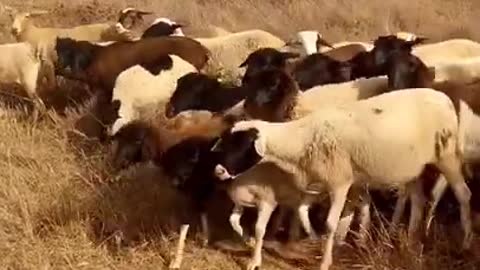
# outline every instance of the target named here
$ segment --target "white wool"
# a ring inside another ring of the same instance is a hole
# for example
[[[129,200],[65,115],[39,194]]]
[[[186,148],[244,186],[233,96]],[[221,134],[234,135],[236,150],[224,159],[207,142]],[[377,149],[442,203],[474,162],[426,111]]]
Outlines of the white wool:
[[[343,42],[334,43],[332,47],[337,48],[349,45],[355,44],[360,45],[364,47],[366,51],[369,51],[373,49],[374,45],[369,43],[357,41],[341,41]],[[333,48],[326,47],[322,47],[321,49],[320,47],[320,52],[324,53],[329,51],[333,49]]]
[[[246,31],[210,38],[196,38],[196,40],[209,49],[211,53],[211,60],[206,68],[205,72],[216,74],[221,73],[231,75],[234,79],[242,76],[244,72],[244,68],[239,68],[240,64],[244,62],[248,55],[261,48],[268,47],[279,49],[285,45],[284,41],[268,32],[261,30],[250,30]]]
[[[37,81],[41,73],[42,63],[41,56],[34,46],[25,42],[20,43],[0,44],[0,52],[2,56],[0,60],[0,82],[3,84],[21,84],[29,97],[33,97],[37,95]]]
[[[265,162],[270,161],[277,163],[280,167],[285,168],[284,164],[279,164],[280,160],[290,160],[291,166],[298,166],[298,170],[309,170],[308,166],[317,164],[313,158],[319,157],[316,153],[324,151],[322,145],[331,140],[336,146],[328,156],[333,157],[337,151],[346,151],[359,168],[357,180],[366,180],[364,172],[368,173],[370,180],[378,184],[391,185],[400,184],[410,180],[419,175],[425,164],[437,162],[437,157],[434,140],[436,132],[443,129],[454,133],[450,138],[456,143],[447,144],[441,151],[440,155],[447,155],[454,154],[461,145],[457,140],[458,128],[458,120],[451,100],[444,94],[432,89],[418,88],[391,92],[368,99],[339,106],[328,106],[297,120],[281,123],[271,123],[258,120],[237,122],[231,130],[243,130],[254,127],[258,128],[264,144]],[[285,136],[297,138],[285,145]],[[285,159],[269,159],[270,155],[277,156],[282,154]],[[395,144],[392,144],[391,134],[396,134]],[[415,145],[415,151],[411,151],[409,145]],[[432,134],[425,137],[419,134]],[[301,159],[301,163],[292,164]],[[323,178],[332,182],[328,177]],[[327,173],[338,174],[332,171]]]
[[[156,77],[139,65],[134,66],[120,73],[116,80],[113,92],[112,100],[121,100],[121,105],[118,112],[119,117],[112,126],[111,134],[115,134],[122,126],[140,116],[139,110],[148,106],[159,104],[168,100],[175,90],[178,79],[188,73],[197,71],[195,67],[188,62],[175,55],[169,55],[173,61],[173,66],[171,70],[161,71]]]
[[[304,31],[297,32],[297,36],[303,46],[303,50],[304,49],[306,54],[308,55],[312,54],[317,53],[317,45],[316,45],[318,38],[319,32],[314,30],[308,30]]]
[[[436,66],[440,62],[448,62],[457,61],[463,59],[480,56],[480,43],[475,42],[471,40],[465,39],[452,39],[436,43],[421,45],[414,47],[412,53],[418,57],[428,66]]]
[[[298,103],[296,111],[302,115],[305,115],[309,113],[325,106],[336,105],[358,101],[358,100],[370,98],[385,92],[388,88],[388,78],[385,76],[378,76],[380,77],[365,78],[361,78],[351,81],[335,84],[330,84],[313,87],[299,94]]]
[[[414,41],[417,37],[414,33],[406,32],[401,31],[396,33],[396,37],[400,39],[404,39],[406,41]]]
[[[443,82],[447,81],[463,83],[467,84],[476,81],[480,80],[480,55],[472,58],[455,59],[452,61],[440,61],[435,64],[435,82]]]

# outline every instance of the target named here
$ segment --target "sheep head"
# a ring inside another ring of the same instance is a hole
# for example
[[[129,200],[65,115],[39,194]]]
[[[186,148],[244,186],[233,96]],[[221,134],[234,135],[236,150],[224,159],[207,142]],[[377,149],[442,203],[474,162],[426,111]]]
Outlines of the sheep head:
[[[244,75],[242,79],[242,85],[246,84],[254,74],[270,68],[276,68],[285,69],[287,65],[287,60],[292,58],[296,58],[300,56],[300,54],[292,52],[281,52],[273,48],[262,48],[255,51],[249,55],[246,59],[239,67],[245,67],[247,68]]]
[[[119,13],[119,17],[117,22],[121,24],[127,29],[131,29],[139,25],[143,22],[143,16],[153,14],[153,12],[147,11],[142,11],[131,7],[123,9]]]
[[[218,162],[214,169],[214,175],[220,180],[227,180],[232,179],[251,168],[262,160],[265,152],[265,138],[261,135],[259,131],[255,126],[255,121],[240,121],[229,131],[225,132],[217,141],[211,150],[215,155]]]
[[[160,147],[157,140],[159,137],[157,130],[147,122],[136,120],[138,121],[133,121],[122,127],[115,135],[111,137],[112,141],[111,149],[112,161],[113,167],[118,170],[124,169],[137,163],[145,162],[156,159],[157,151]]]
[[[14,18],[12,26],[11,33],[16,37],[26,30],[30,23],[31,25],[30,19],[36,16],[49,13],[47,12],[49,11],[41,10],[37,10],[37,11],[17,13]]]

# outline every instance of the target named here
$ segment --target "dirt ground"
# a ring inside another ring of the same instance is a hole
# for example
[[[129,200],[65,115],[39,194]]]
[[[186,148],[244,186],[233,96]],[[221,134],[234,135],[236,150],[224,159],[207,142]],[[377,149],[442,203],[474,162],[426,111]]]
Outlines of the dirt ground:
[[[166,269],[175,246],[180,217],[192,217],[186,200],[162,181],[162,172],[154,168],[134,168],[121,175],[113,174],[109,165],[107,149],[104,145],[81,137],[73,131],[85,108],[69,106],[64,115],[52,113],[54,121],[46,120],[35,125],[19,110],[8,110],[0,121],[0,269]],[[83,23],[111,21],[115,19],[119,10],[131,6],[153,11],[157,14],[146,18],[147,22],[158,15],[189,24],[183,31],[187,34],[201,35],[198,29],[208,23],[233,31],[260,28],[271,32],[287,40],[294,37],[296,31],[314,29],[319,30],[328,41],[357,40],[368,41],[388,32],[409,31],[429,37],[431,41],[460,37],[480,40],[480,1],[470,0],[315,0],[244,0],[240,1],[210,0],[119,1],[108,0],[78,1],[50,0],[2,0],[1,5],[8,5],[22,11],[37,9],[49,10],[51,14],[40,17],[35,22],[40,26],[73,26]],[[406,244],[404,228],[390,236],[373,210],[375,224],[367,245],[355,246],[352,242],[336,249],[333,270],[362,269],[387,270],[406,269],[471,270],[480,269],[480,240],[477,235],[472,251],[460,252],[459,244],[462,235],[457,216],[434,226],[433,234],[425,240],[423,247],[413,247]],[[194,225],[187,244],[183,269],[208,270],[227,270],[242,269],[249,259],[245,249],[226,251],[217,246],[201,248]],[[305,243],[280,247],[277,242],[269,242],[264,253],[264,269],[317,269],[322,252],[319,243]],[[230,206],[220,194],[210,211],[215,217],[212,222],[214,240],[238,242],[228,224],[228,210]],[[10,34],[11,18],[0,6],[0,42],[13,42]],[[75,96],[82,86],[61,85],[59,91],[66,91]]]

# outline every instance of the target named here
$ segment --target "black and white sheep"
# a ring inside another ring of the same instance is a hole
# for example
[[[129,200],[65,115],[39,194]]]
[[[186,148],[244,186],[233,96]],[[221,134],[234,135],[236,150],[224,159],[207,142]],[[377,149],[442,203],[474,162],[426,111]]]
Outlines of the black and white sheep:
[[[296,176],[294,186],[306,193],[319,192],[315,185],[330,192],[331,206],[327,219],[328,237],[320,270],[328,270],[332,262],[332,252],[334,241],[334,236],[349,189],[353,186],[361,186],[367,183],[371,186],[401,186],[414,182],[427,164],[433,164],[444,174],[453,189],[460,204],[462,225],[465,233],[463,247],[469,247],[472,236],[469,201],[471,196],[461,171],[461,158],[463,154],[463,131],[459,129],[458,118],[452,102],[445,94],[431,89],[410,89],[383,94],[379,96],[342,106],[331,106],[317,111],[303,118],[284,123],[271,123],[257,120],[237,122],[229,132],[243,138],[243,144],[230,144],[223,160],[231,162],[220,162],[215,169],[216,175],[222,179],[229,179],[244,172],[256,164],[269,162]],[[249,264],[249,270],[261,265],[261,246],[266,224],[276,206],[263,201],[258,207],[259,213],[256,229],[256,246],[252,259]],[[222,145],[222,138],[212,150],[220,151],[228,147]],[[285,145],[285,135],[298,138]],[[238,164],[243,164],[249,159],[249,165],[238,169]],[[395,134],[396,140],[392,142],[390,134]],[[237,204],[239,198],[232,198]],[[420,209],[424,205],[414,205]]]

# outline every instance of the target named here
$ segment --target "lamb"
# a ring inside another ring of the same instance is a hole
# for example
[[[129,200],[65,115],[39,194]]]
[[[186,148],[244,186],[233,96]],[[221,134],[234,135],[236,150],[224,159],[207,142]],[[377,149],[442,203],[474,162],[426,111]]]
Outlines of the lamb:
[[[461,217],[463,229],[465,234],[463,244],[466,249],[470,245],[472,236],[469,201],[471,194],[461,174],[461,158],[463,154],[463,132],[459,127],[459,123],[452,101],[444,94],[434,90],[422,88],[391,92],[376,97],[342,106],[331,106],[317,111],[303,118],[284,123],[273,123],[257,120],[237,122],[230,131],[230,136],[238,136],[237,143],[222,143],[225,134],[211,150],[223,152],[224,156],[214,170],[215,174],[221,179],[233,179],[257,164],[272,163],[295,176],[293,184],[301,193],[312,193],[319,192],[318,185],[330,192],[331,205],[326,223],[328,230],[328,237],[320,270],[328,270],[332,262],[333,239],[350,186],[360,187],[366,183],[372,186],[401,186],[414,183],[415,179],[427,164],[433,164],[444,174],[454,191],[461,208]],[[256,228],[256,247],[248,269],[254,269],[261,265],[261,246],[265,227],[276,205],[263,201],[257,206],[259,211]],[[285,133],[298,139],[285,145]],[[392,146],[390,134],[402,137]],[[414,204],[419,210],[423,205]],[[236,204],[240,198],[232,198]],[[242,208],[238,204],[234,209]]]
[[[235,105],[246,97],[247,91],[244,87],[232,86],[228,86],[223,84],[216,79],[200,73],[193,72],[183,76],[178,80],[176,88],[168,103],[166,105],[165,112],[166,118],[172,118],[184,111],[193,110],[207,110],[211,112],[223,112]]]
[[[12,33],[18,42],[28,42],[34,45],[44,43],[53,43],[57,37],[66,38],[66,37],[78,40],[83,40],[95,42],[108,41],[128,41],[133,39],[132,34],[124,28],[123,28],[121,24],[113,25],[106,23],[91,24],[78,26],[70,28],[44,28],[36,27],[31,20],[31,17],[49,13],[46,11],[36,11],[32,12],[24,12],[16,14],[12,27]]]
[[[198,71],[195,67],[188,62],[175,55],[167,55],[168,62],[167,67],[156,76],[149,72],[139,65],[134,66],[120,73],[115,82],[115,87],[113,88],[112,103],[119,102],[118,117],[114,123],[110,132],[111,135],[115,134],[121,127],[131,121],[140,117],[141,109],[147,109],[151,106],[157,106],[160,104],[165,104],[175,90],[177,84],[177,80],[186,74]],[[132,91],[132,89],[138,89],[142,91]]]
[[[39,95],[39,88],[36,82],[44,75],[48,76],[52,73],[44,73],[44,66],[42,61],[39,57],[35,47],[28,43],[24,42],[19,43],[1,44],[0,47],[0,51],[3,56],[0,65],[0,84],[20,84],[23,88],[27,95],[33,102],[35,106],[35,109],[33,117],[35,121],[38,119],[39,113],[43,113],[46,111],[46,107]],[[54,78],[47,78],[48,82],[52,82]]]
[[[241,71],[239,70],[239,66],[250,53],[260,48],[265,47],[280,48],[285,45],[285,42],[279,38],[263,30],[249,30],[247,31],[239,32],[213,38],[197,38],[195,39],[210,50],[212,61],[204,71],[211,74],[221,74],[226,73],[231,75],[235,78],[241,76]]]

